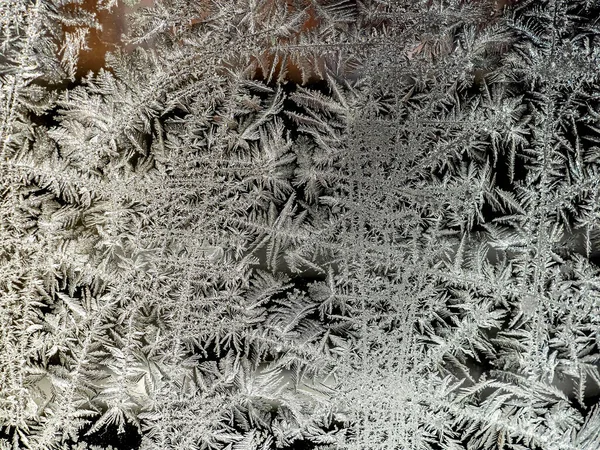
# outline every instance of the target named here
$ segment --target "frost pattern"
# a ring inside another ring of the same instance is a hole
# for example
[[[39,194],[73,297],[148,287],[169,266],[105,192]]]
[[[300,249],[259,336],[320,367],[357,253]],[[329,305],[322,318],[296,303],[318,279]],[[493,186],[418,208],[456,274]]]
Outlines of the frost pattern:
[[[594,450],[600,447],[600,322],[599,221],[600,61],[597,1],[324,0],[144,1],[0,0],[0,370],[0,449],[107,449],[111,448],[261,450],[294,448],[440,450]],[[101,70],[80,76],[90,46],[112,10],[127,11],[128,30]]]

